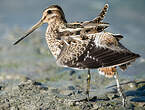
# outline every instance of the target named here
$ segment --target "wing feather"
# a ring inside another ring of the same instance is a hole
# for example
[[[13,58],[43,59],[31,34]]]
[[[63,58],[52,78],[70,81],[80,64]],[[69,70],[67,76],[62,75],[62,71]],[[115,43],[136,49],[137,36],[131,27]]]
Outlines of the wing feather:
[[[95,68],[107,67],[114,66],[120,66],[124,64],[126,64],[134,60],[140,56],[130,51],[121,44],[113,35],[113,34],[106,32],[103,33],[97,33],[92,36],[91,34],[86,34],[88,35],[88,39],[83,40],[82,38],[81,40],[81,35],[77,37],[82,41],[77,40],[73,42],[71,42],[69,46],[65,46],[65,48],[61,53],[60,57],[57,59],[57,63],[61,65],[70,67],[75,68],[81,69],[88,68],[92,69]]]

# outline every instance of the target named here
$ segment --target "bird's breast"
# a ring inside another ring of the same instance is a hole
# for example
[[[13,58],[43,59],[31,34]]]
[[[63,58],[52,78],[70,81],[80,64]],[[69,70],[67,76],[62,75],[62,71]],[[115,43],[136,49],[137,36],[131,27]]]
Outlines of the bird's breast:
[[[57,59],[57,58],[61,51],[62,44],[61,40],[56,39],[56,36],[58,35],[52,34],[46,34],[46,37],[45,38],[49,49],[54,57]]]

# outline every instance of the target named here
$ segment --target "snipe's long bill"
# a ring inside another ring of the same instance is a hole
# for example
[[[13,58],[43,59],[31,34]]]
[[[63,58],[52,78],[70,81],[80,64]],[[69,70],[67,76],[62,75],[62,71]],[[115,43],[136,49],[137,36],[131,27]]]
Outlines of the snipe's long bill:
[[[87,69],[88,71],[87,86],[86,94],[87,93],[88,99],[89,101],[90,78],[91,80],[90,69],[98,69],[100,74],[104,75],[107,77],[113,77],[116,79],[117,87],[119,93],[122,98],[122,102],[124,106],[125,102],[125,96],[121,90],[120,84],[119,83],[117,71],[116,67],[120,67],[123,70],[127,69],[127,66],[131,64],[131,62],[135,61],[135,59],[141,56],[132,52],[125,47],[120,43],[120,41],[123,37],[123,36],[119,34],[115,34],[108,32],[105,31],[106,28],[109,27],[109,23],[103,22],[103,20],[105,16],[108,9],[108,4],[105,4],[104,8],[101,11],[97,17],[92,20],[88,21],[81,22],[67,23],[64,13],[61,7],[57,6],[58,5],[53,5],[47,8],[43,11],[42,17],[39,22],[34,25],[26,34],[13,44],[15,45],[25,38],[35,30],[41,26],[42,24],[47,23],[48,25],[45,36],[49,48],[52,54],[55,58],[58,65],[65,67],[70,67],[76,69]]]

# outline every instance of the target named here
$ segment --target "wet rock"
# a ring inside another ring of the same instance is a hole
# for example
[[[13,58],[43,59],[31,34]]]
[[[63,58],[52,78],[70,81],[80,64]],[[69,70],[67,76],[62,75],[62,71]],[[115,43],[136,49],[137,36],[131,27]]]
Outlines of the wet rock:
[[[140,107],[144,107],[145,109],[145,101],[143,102],[135,103]]]
[[[60,90],[56,88],[50,87],[49,88],[50,92],[54,94],[59,94],[60,92]]]
[[[72,95],[72,91],[70,90],[66,90],[59,92],[63,95],[69,96]]]
[[[115,94],[111,93],[109,93],[108,92],[107,97],[111,100],[115,98],[118,98],[119,96]]]
[[[81,79],[81,75],[78,75],[78,79]]]
[[[96,102],[93,106],[93,110],[97,110],[99,107],[99,106]]]
[[[130,83],[129,82],[128,86],[133,89],[136,89],[137,87],[137,85],[135,81]]]
[[[4,88],[4,86],[0,86],[0,90],[3,90]]]
[[[140,95],[140,97],[134,96],[133,95],[127,96],[127,103],[126,108],[122,108],[121,98],[115,93],[107,93],[103,95],[97,97],[97,96],[90,97],[90,100],[88,101],[84,90],[81,90],[81,88],[71,85],[66,85],[65,89],[61,88],[56,88],[52,86],[48,86],[48,88],[45,84],[32,80],[28,79],[26,80],[21,82],[16,85],[10,85],[12,86],[5,85],[6,89],[1,89],[0,92],[0,109],[5,110],[19,110],[23,109],[28,110],[31,108],[31,110],[134,110],[132,109],[139,110],[144,110],[145,106],[145,100],[144,95]],[[144,90],[144,84],[143,86],[139,86],[139,88],[135,89],[136,91],[143,92]],[[4,87],[3,86],[1,83],[2,87]],[[141,98],[140,100],[138,99]]]
[[[74,75],[76,72],[73,70],[70,71],[70,76]]]
[[[9,92],[5,91],[0,97],[1,97],[0,100],[1,100],[0,102],[1,108],[4,108],[4,110],[15,109],[25,109],[27,110],[31,108],[33,110],[37,109],[38,108],[46,108],[48,107],[44,104],[49,104],[46,101],[47,98],[48,102],[52,103],[53,102],[53,98],[51,101],[49,97],[48,98],[49,94],[46,91],[48,90],[43,89],[43,85],[42,87],[40,83],[33,82],[35,81],[33,81],[29,80],[25,82],[21,82],[17,87],[13,87],[16,88],[11,90],[13,91]],[[50,109],[52,106],[51,104]]]
[[[73,86],[68,86],[68,90],[75,90],[75,87]]]

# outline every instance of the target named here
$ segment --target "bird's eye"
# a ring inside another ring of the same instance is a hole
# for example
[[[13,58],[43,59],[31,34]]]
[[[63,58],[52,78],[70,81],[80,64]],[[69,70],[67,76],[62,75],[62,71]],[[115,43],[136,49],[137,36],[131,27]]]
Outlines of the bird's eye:
[[[50,10],[48,10],[47,13],[50,14],[53,12]]]

